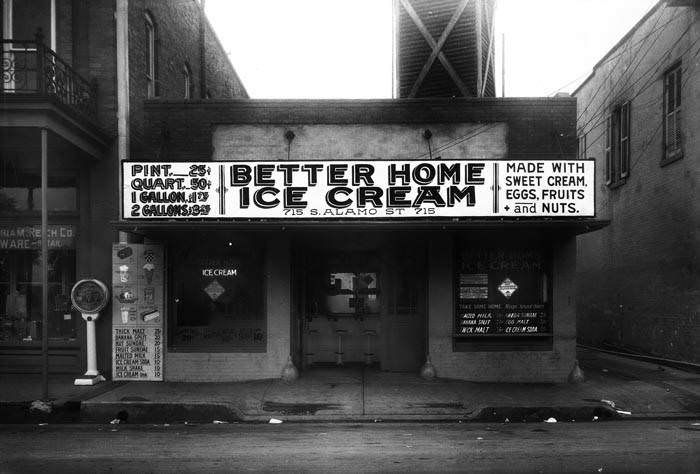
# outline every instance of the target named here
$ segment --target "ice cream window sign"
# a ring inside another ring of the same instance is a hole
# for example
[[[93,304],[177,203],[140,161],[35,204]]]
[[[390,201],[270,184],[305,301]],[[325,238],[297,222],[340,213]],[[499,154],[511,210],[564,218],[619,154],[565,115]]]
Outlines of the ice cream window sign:
[[[238,268],[201,268],[201,275],[205,277],[238,277]]]

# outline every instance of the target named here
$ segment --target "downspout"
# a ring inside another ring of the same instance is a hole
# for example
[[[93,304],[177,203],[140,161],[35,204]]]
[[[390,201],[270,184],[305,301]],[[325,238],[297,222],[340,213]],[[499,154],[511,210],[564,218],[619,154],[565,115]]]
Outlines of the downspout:
[[[207,88],[206,69],[206,44],[205,40],[206,28],[205,5],[205,0],[200,0],[200,29],[199,33],[200,53],[200,99],[206,99]]]
[[[118,187],[117,194],[121,195],[123,184],[121,169],[121,163],[129,158],[129,89],[129,50],[128,37],[129,33],[128,14],[128,0],[116,0],[116,39],[117,83],[117,122],[118,148],[117,152],[118,156],[117,165]],[[122,210],[123,204],[119,198],[119,220],[123,214]]]

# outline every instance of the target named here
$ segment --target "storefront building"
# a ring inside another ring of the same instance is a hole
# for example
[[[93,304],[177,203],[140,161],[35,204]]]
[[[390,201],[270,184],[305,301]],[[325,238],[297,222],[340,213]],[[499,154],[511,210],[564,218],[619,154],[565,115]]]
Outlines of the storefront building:
[[[418,372],[429,356],[438,376],[480,381],[564,381],[574,365],[576,337],[574,288],[576,236],[607,224],[594,218],[594,170],[592,161],[575,161],[575,99],[452,99],[358,101],[230,101],[213,103],[147,102],[148,123],[160,125],[144,132],[146,146],[122,164],[121,218],[114,224],[122,236],[112,251],[112,376],[124,380],[219,381],[279,378],[289,358],[302,373],[309,367],[366,364],[385,371]]]
[[[92,278],[108,281],[111,273],[109,247],[118,234],[110,224],[118,215],[118,180],[119,160],[129,157],[129,148],[139,149],[144,121],[143,100],[159,98],[194,99],[248,97],[245,90],[196,0],[113,0],[97,2],[82,0],[0,0],[0,52],[2,79],[0,83],[0,373],[56,373],[77,375],[85,371],[86,347],[85,323],[70,301],[70,290],[79,279]],[[109,366],[111,358],[111,326],[100,321],[97,327],[99,366]]]

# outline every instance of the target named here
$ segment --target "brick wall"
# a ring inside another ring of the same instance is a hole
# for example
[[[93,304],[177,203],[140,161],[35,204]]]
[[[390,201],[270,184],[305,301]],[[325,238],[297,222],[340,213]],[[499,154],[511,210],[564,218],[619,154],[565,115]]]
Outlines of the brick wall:
[[[223,47],[208,20],[205,23],[205,55],[207,91],[212,99],[247,98],[248,94],[242,82],[233,67],[228,57],[228,53]]]
[[[146,160],[196,161],[211,159],[213,124],[394,124],[469,123],[480,124],[505,123],[508,129],[506,141],[509,157],[513,159],[570,159],[575,157],[575,100],[571,98],[552,98],[548,99],[427,99],[405,100],[290,100],[284,101],[264,100],[194,101],[147,101],[145,105],[147,121],[141,148],[132,153],[133,159]]]
[[[80,50],[81,73],[89,80],[96,80],[98,88],[97,99],[98,122],[101,127],[110,134],[116,135],[116,49],[115,22],[114,16],[115,10],[115,0],[94,0],[89,2],[87,18],[84,19],[85,23],[79,27],[87,29],[88,46],[73,45]]]
[[[210,94],[211,98],[231,98],[236,91],[240,97],[244,89],[215,34],[206,20],[204,24],[204,42],[206,65],[206,86],[201,83],[201,60],[202,46],[200,38],[200,30],[202,18],[198,1],[192,0],[171,0],[167,2],[156,0],[132,0],[129,4],[130,104],[131,120],[130,125],[131,143],[133,151],[138,153],[148,120],[143,114],[143,101],[147,99],[146,61],[148,48],[144,16],[148,11],[155,22],[156,36],[156,52],[158,59],[156,63],[157,99],[184,99],[185,90],[184,81],[185,64],[189,65],[192,95],[192,99],[201,98],[203,86]]]
[[[607,229],[579,237],[578,302],[579,341],[598,346],[608,344],[664,357],[700,362],[700,285],[700,198],[700,162],[697,157],[700,150],[700,65],[698,59],[700,32],[700,11],[690,8],[671,8],[660,5],[652,14],[597,66],[592,76],[578,91],[579,135],[587,134],[587,156],[597,160],[597,216],[613,221]],[[631,139],[630,173],[625,183],[613,189],[605,185],[605,119],[614,107],[627,100],[631,101]],[[662,167],[663,147],[663,73],[678,60],[682,60],[682,110],[681,114],[684,158]]]
[[[72,17],[72,0],[56,0],[56,52],[63,60],[72,65],[73,51],[73,33],[72,28],[73,24],[71,19]]]

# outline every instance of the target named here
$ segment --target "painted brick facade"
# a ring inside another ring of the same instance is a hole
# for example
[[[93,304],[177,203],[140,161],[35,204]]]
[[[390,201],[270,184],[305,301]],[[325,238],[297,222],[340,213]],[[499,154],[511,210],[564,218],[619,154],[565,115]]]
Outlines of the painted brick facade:
[[[455,141],[455,135],[463,135],[466,126],[493,126],[491,134],[486,133],[455,148],[458,155],[486,159],[572,159],[575,155],[574,130],[575,101],[569,97],[548,99],[507,99],[344,101],[147,101],[146,106],[147,121],[151,126],[144,134],[144,147],[132,157],[139,160],[198,161],[229,159],[269,159],[282,161],[287,159],[287,144],[284,139],[284,130],[296,131],[290,154],[292,160],[359,158],[384,159],[426,154],[425,142],[412,139],[420,136],[425,127],[432,129],[435,142]],[[575,360],[576,326],[574,288],[576,241],[572,234],[516,229],[466,232],[430,230],[421,237],[428,253],[428,292],[429,350],[439,376],[481,381],[521,381],[564,382]],[[553,336],[537,348],[456,351],[454,339],[454,261],[456,239],[463,234],[478,237],[480,242],[504,241],[506,233],[512,242],[527,237],[541,240],[552,255]],[[290,253],[295,253],[286,235],[295,235],[291,228],[267,243],[266,267],[269,271],[267,320],[268,340],[266,353],[168,352],[165,359],[167,380],[210,381],[241,380],[279,376],[288,354],[293,345],[294,303]],[[361,350],[351,345],[349,337],[346,354]],[[330,346],[316,349],[330,353],[334,348]],[[365,223],[365,229],[378,231]]]
[[[696,7],[673,7],[660,3],[617,45],[596,66],[593,73],[574,95],[578,98],[578,135],[585,138],[587,144],[586,157],[597,159],[597,216],[613,221],[607,229],[579,237],[578,263],[578,316],[579,340],[585,344],[616,347],[669,358],[700,362],[700,246],[700,135],[700,10]],[[630,102],[630,175],[618,186],[606,186],[605,169],[605,124],[613,109],[626,101]],[[681,107],[682,159],[669,163],[663,163],[664,73],[680,60],[682,70]]]
[[[148,45],[146,39],[145,16],[147,12],[154,22],[156,37],[156,99],[181,99],[185,98],[184,73],[185,66],[190,70],[191,100],[206,97],[214,99],[227,99],[237,97],[247,97],[245,90],[209,23],[201,13],[199,2],[192,0],[173,0],[166,2],[155,0],[131,0],[129,4],[130,104],[131,114],[130,129],[132,150],[137,153],[149,120],[143,115],[143,102],[148,99],[146,74]],[[202,52],[205,57],[205,85],[201,82]],[[200,28],[204,28],[203,45],[200,36]]]
[[[268,124],[410,124],[449,123],[453,122],[486,124],[496,122],[508,124],[507,145],[510,159],[565,159],[574,157],[576,145],[574,129],[575,119],[575,101],[571,98],[550,98],[546,99],[435,99],[358,101],[350,100],[285,101],[265,100],[237,100],[222,102],[192,101],[149,101],[145,103],[148,128],[144,132],[143,148],[133,153],[133,159],[147,160],[197,161],[212,158],[212,134],[216,124],[243,124],[247,123]]]

